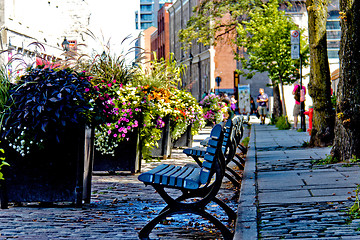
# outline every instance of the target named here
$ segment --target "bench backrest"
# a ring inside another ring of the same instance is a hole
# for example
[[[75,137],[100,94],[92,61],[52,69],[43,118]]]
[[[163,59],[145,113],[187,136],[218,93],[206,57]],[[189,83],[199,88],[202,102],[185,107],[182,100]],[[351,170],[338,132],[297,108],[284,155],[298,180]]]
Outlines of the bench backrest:
[[[223,165],[223,160],[222,145],[224,136],[223,132],[223,128],[220,124],[216,124],[213,128],[210,134],[210,139],[208,142],[208,144],[202,165],[201,175],[200,180],[201,184],[204,184],[209,183],[214,173],[221,174],[218,170],[223,168],[222,163]]]

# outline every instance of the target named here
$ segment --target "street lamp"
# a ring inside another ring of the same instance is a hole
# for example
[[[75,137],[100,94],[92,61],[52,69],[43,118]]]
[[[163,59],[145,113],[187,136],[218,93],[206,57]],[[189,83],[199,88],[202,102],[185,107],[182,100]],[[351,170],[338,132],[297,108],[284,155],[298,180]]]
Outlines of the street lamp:
[[[67,51],[65,52],[69,51],[69,46],[70,44],[67,40],[65,36],[64,39],[64,40],[61,45],[64,51]]]

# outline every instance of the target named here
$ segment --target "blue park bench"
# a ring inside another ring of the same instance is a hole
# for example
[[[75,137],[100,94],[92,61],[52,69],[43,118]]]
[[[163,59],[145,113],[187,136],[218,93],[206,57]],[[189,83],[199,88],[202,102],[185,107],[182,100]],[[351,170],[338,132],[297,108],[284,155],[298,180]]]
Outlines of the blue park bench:
[[[222,150],[226,158],[225,163],[225,170],[224,176],[232,182],[235,187],[240,187],[241,176],[232,169],[229,165],[229,163],[233,163],[237,165],[240,170],[243,170],[245,162],[241,156],[237,152],[237,148],[242,152],[246,153],[246,148],[241,145],[240,142],[243,136],[243,124],[242,117],[238,116],[233,117],[235,118],[229,119],[224,123],[224,137],[223,146]],[[191,156],[197,163],[200,167],[202,164],[202,160],[200,160],[204,158],[206,151],[206,147],[210,138],[207,138],[200,143],[205,146],[197,146],[185,149],[183,151],[186,155]]]
[[[225,172],[225,157],[222,148],[224,137],[224,127],[218,123],[212,130],[210,136],[201,166],[188,165],[184,166],[176,166],[167,164],[163,164],[149,171],[143,173],[137,178],[146,185],[151,185],[157,191],[167,204],[165,208],[153,219],[140,230],[139,235],[139,239],[149,239],[149,235],[155,226],[167,217],[176,214],[192,213],[204,217],[214,224],[221,232],[225,240],[229,240],[233,238],[233,233],[219,220],[205,210],[206,206],[212,201],[219,205],[227,214],[230,221],[236,219],[236,213],[222,201],[216,197],[218,192],[221,187],[222,182]],[[169,194],[167,189],[176,189],[182,194],[176,198]],[[191,201],[196,198],[198,201]]]

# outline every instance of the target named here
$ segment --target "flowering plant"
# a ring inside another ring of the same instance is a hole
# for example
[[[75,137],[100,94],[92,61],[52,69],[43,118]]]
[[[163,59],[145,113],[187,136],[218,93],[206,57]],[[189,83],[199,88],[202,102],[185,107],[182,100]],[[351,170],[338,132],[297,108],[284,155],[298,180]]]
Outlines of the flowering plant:
[[[171,116],[171,133],[172,139],[176,140],[187,130],[188,126],[191,126],[191,131],[192,135],[196,135],[201,127],[202,128],[205,124],[203,113],[202,109],[195,98],[191,94],[191,93],[184,90],[179,90],[173,87],[172,92],[173,92],[172,107],[174,110]]]
[[[105,107],[104,111],[107,115],[107,122],[103,124],[98,125],[95,130],[95,145],[100,152],[104,154],[114,154],[114,150],[121,141],[129,141],[129,136],[134,130],[134,129],[139,127],[140,115],[142,111],[141,108],[141,101],[138,89],[129,85],[123,86],[121,83],[117,90],[114,89],[116,94],[111,98],[108,93],[103,94],[100,98],[105,99]],[[111,88],[114,84],[107,84],[107,87]],[[97,85],[95,88],[100,90]]]
[[[18,80],[10,86],[9,110],[5,114],[2,134],[5,140],[9,140],[11,146],[22,155],[28,154],[34,148],[42,148],[50,138],[60,141],[65,127],[69,126],[89,124],[98,121],[101,117],[101,110],[102,104],[97,105],[94,99],[95,91],[91,86],[90,77],[84,72],[78,73],[70,69],[62,69],[36,68],[30,67],[26,71]]]
[[[165,125],[163,118],[168,115],[173,111],[170,104],[170,97],[171,93],[162,83],[154,72],[143,71],[140,69],[129,67],[125,64],[124,58],[120,57],[117,58],[111,57],[108,51],[104,56],[95,59],[88,67],[93,75],[92,81],[95,90],[99,92],[98,98],[103,100],[104,109],[103,112],[106,117],[106,121],[95,128],[95,147],[103,154],[109,154],[114,155],[116,147],[123,141],[129,141],[133,131],[139,133],[143,158],[147,158],[150,152],[151,147],[157,146],[157,142],[161,137],[161,130]]]
[[[221,101],[219,97],[213,94],[211,94],[204,97],[205,98],[200,101],[200,106],[202,106],[205,120],[207,124],[214,124],[222,122],[224,119],[225,115],[227,111],[227,107],[225,103]]]

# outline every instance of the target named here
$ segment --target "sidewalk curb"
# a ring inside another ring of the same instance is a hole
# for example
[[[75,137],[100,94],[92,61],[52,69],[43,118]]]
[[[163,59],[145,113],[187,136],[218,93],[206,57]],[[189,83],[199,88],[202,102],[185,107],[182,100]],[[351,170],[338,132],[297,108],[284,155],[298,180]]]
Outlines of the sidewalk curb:
[[[251,130],[249,145],[247,153],[243,177],[241,185],[238,208],[237,215],[237,219],[235,229],[234,240],[254,240],[258,239],[257,216],[257,207],[256,202],[257,198],[256,183],[256,164],[255,135],[255,126],[253,123]]]

